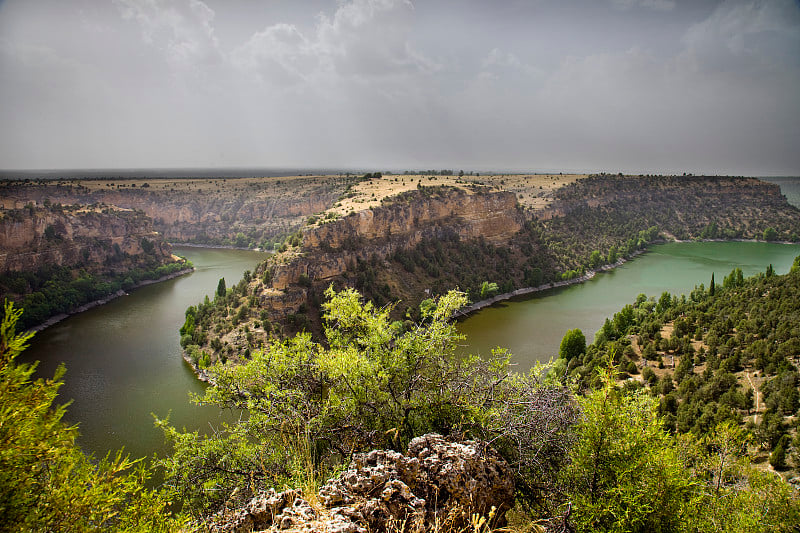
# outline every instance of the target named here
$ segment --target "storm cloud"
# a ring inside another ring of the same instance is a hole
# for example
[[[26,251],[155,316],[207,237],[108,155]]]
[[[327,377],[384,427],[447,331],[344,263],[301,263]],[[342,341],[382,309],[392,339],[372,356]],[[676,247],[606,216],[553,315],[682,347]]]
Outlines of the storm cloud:
[[[800,3],[793,0],[749,1],[614,0],[462,1],[412,2],[408,0],[285,1],[157,0],[7,0],[0,4],[0,159],[2,168],[331,167],[391,170],[430,168],[800,175]]]

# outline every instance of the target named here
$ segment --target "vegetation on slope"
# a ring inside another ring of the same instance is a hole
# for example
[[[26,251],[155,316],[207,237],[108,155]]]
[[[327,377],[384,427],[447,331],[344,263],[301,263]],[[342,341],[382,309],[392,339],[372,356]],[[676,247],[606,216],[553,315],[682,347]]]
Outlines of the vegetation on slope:
[[[303,247],[302,233],[290,236],[281,248],[285,251],[265,261],[237,295],[234,302],[229,299],[202,305],[203,331],[189,344],[195,347],[186,352],[200,360],[205,352],[209,361],[236,359],[270,340],[270,335],[289,335],[306,329],[320,335],[322,328],[320,307],[325,289],[332,280],[340,287],[354,287],[377,306],[400,300],[402,305],[393,309],[394,320],[419,320],[421,303],[458,286],[473,301],[481,300],[483,283],[494,283],[499,293],[577,278],[591,271],[629,257],[656,240],[676,238],[766,238],[774,240],[796,240],[800,229],[800,211],[786,202],[778,187],[748,178],[686,177],[625,177],[600,175],[578,180],[551,192],[552,201],[545,209],[524,211],[527,219],[519,231],[506,242],[493,244],[481,239],[460,238],[457,231],[441,227],[415,245],[387,245],[386,238],[378,237],[371,241],[351,235],[338,253],[347,258],[345,271],[334,279],[317,280],[302,275],[296,286],[290,286],[291,296],[275,304],[265,297],[272,285],[273,273],[293,261],[330,261],[338,252],[322,241],[319,247]],[[453,189],[419,184],[415,190],[383,199],[383,209],[398,206],[398,217],[408,203],[445,196]],[[277,306],[289,312],[270,313]],[[324,217],[313,224],[329,222]]]
[[[249,415],[207,437],[180,431],[159,420],[175,450],[161,461],[171,500],[195,521],[185,529],[202,530],[207,516],[226,506],[235,506],[262,487],[298,487],[311,491],[325,474],[336,470],[352,453],[379,447],[401,449],[412,436],[430,431],[488,440],[515,469],[518,530],[544,526],[550,531],[792,531],[800,527],[800,503],[796,492],[777,475],[752,468],[747,461],[744,429],[724,420],[705,435],[669,433],[659,412],[659,400],[643,389],[616,385],[613,352],[597,370],[597,388],[577,397],[541,368],[523,377],[507,370],[507,354],[501,351],[488,360],[454,356],[459,337],[447,317],[466,300],[461,293],[448,293],[408,331],[391,323],[388,310],[376,308],[353,290],[329,291],[325,305],[326,344],[319,344],[303,333],[252,354],[250,361],[238,366],[216,365],[210,370],[216,381],[198,401],[247,410]],[[0,424],[2,440],[15,442],[0,456],[7,479],[0,494],[0,510],[28,510],[8,517],[9,528],[54,529],[66,515],[75,529],[115,529],[176,530],[181,519],[165,508],[166,493],[148,491],[117,462],[92,466],[73,448],[46,436],[73,432],[59,423],[64,408],[52,409],[53,385],[29,380],[31,368],[22,366],[19,380],[7,365],[0,370],[0,399],[2,416],[26,416],[34,424]],[[19,392],[35,394],[36,387],[46,390],[45,400],[34,409],[18,408]],[[51,502],[66,491],[71,497],[58,508]],[[25,429],[43,424],[51,429],[43,434]],[[51,454],[82,466],[53,462]],[[579,336],[564,348],[581,348]],[[66,481],[53,473],[68,472]],[[52,509],[61,510],[57,517],[50,519]],[[21,348],[11,343],[13,354]]]
[[[0,227],[6,232],[3,241],[6,246],[3,256],[6,269],[0,273],[0,295],[13,301],[25,311],[17,324],[23,329],[32,328],[57,315],[70,313],[86,304],[109,296],[121,290],[127,290],[146,280],[156,280],[192,266],[189,262],[175,258],[161,236],[152,232],[151,221],[143,214],[104,208],[77,208],[53,204],[43,208],[30,205],[23,209],[0,211]]]
[[[118,453],[99,460],[84,455],[75,442],[78,433],[76,427],[66,425],[62,419],[67,406],[54,404],[64,371],[63,366],[52,379],[33,379],[35,365],[19,364],[14,360],[25,348],[32,335],[17,335],[14,328],[22,312],[6,301],[0,334],[0,531],[178,531],[184,522],[168,513],[169,495],[166,491],[145,488],[152,472],[140,462]]]
[[[345,461],[350,454],[376,447],[402,449],[411,437],[428,431],[487,440],[516,468],[518,526],[523,529],[537,523],[557,532],[571,527],[578,531],[790,531],[800,525],[800,507],[796,492],[779,477],[751,467],[747,459],[744,430],[724,419],[703,435],[687,434],[678,436],[666,430],[658,399],[641,388],[618,387],[608,361],[593,373],[598,388],[576,397],[541,368],[523,377],[509,371],[503,351],[486,360],[453,357],[459,337],[446,319],[465,297],[452,292],[435,302],[411,329],[391,322],[389,309],[377,308],[350,289],[337,293],[329,289],[325,304],[326,344],[316,344],[306,332],[256,352],[242,366],[217,365],[209,369],[216,382],[200,401],[227,407],[247,408],[251,416],[213,436],[205,437],[164,427],[177,452],[165,461],[171,482],[200,519],[225,505],[235,506],[261,488],[284,485],[313,489],[316,481]],[[564,349],[583,354],[580,336],[575,333]]]
[[[586,387],[596,383],[596,368],[604,366],[611,353],[616,371],[628,390],[643,388],[659,401],[658,411],[670,432],[708,437],[719,424],[730,423],[747,429],[751,454],[760,462],[769,461],[773,468],[792,478],[800,469],[800,440],[797,429],[797,416],[800,404],[800,256],[788,274],[776,276],[771,267],[764,273],[744,280],[741,270],[735,268],[719,285],[712,279],[709,287],[699,286],[686,298],[664,293],[657,299],[641,296],[605,322],[592,344],[584,349],[566,349],[563,342],[558,367],[567,370]]]

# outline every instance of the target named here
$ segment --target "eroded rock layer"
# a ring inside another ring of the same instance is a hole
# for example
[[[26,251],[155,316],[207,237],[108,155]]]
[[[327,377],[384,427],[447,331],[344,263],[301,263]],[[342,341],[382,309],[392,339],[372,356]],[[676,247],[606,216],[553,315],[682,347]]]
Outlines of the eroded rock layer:
[[[449,530],[460,530],[469,525],[473,515],[486,519],[490,527],[503,526],[506,511],[513,505],[514,497],[513,473],[505,460],[484,444],[474,441],[452,442],[437,434],[428,434],[411,440],[406,454],[390,451],[378,450],[356,455],[347,470],[321,487],[314,501],[319,503],[313,507],[301,491],[291,490],[279,493],[271,490],[254,498],[242,508],[227,510],[213,517],[211,531],[220,532],[281,531],[322,531],[342,533],[363,533],[388,530],[418,533],[435,530],[447,525]]]

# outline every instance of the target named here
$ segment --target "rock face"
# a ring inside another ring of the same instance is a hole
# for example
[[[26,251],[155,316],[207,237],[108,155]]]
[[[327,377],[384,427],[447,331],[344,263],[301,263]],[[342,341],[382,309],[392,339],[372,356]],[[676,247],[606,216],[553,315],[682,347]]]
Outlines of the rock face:
[[[271,490],[251,500],[244,508],[221,513],[213,517],[211,531],[220,532],[279,531],[322,531],[346,533],[363,533],[386,530],[420,533],[436,528],[458,530],[470,524],[473,514],[486,518],[490,526],[503,525],[505,512],[513,505],[514,495],[513,473],[507,463],[486,445],[474,441],[452,442],[437,434],[428,434],[412,440],[405,455],[397,452],[377,450],[355,456],[347,470],[321,487],[316,499],[322,505],[314,509],[298,490],[292,490],[280,493]]]
[[[300,228],[308,216],[328,209],[356,179],[331,176],[245,179],[160,179],[138,180],[138,186],[131,180],[119,180],[56,181],[28,184],[13,182],[0,183],[0,204],[6,208],[21,208],[29,202],[41,204],[45,201],[67,205],[88,205],[99,203],[143,211],[153,219],[154,228],[172,242],[192,242],[200,244],[233,244],[246,247],[251,241],[260,244],[264,240],[278,239]],[[236,242],[239,232],[245,237],[243,242]]]
[[[171,257],[171,248],[153,228],[151,219],[141,212],[108,209],[104,211],[86,210],[62,211],[43,208],[31,208],[3,212],[0,222],[0,272],[13,271],[33,271],[46,266],[80,266],[94,272],[113,267],[118,268],[123,256],[128,258],[143,257],[162,263]]]
[[[435,191],[405,193],[395,198],[384,206],[351,214],[337,221],[314,228],[305,233],[302,247],[303,253],[283,263],[274,263],[269,291],[263,292],[261,306],[272,311],[277,321],[296,311],[307,295],[300,280],[305,279],[309,282],[327,284],[346,272],[350,265],[375,257],[382,261],[399,249],[411,249],[424,239],[451,237],[467,240],[480,238],[493,244],[504,244],[521,229],[524,219],[513,192],[484,192],[471,194],[463,190],[446,188]],[[286,305],[291,300],[298,305]]]

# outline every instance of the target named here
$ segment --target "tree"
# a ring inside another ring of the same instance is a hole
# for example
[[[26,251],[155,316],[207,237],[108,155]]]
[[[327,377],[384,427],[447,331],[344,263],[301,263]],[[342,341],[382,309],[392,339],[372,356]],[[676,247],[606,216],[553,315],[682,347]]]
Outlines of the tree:
[[[411,327],[407,332],[391,326],[389,318],[391,307],[377,308],[370,302],[364,303],[359,293],[350,288],[338,293],[329,288],[322,306],[326,344],[315,343],[307,332],[271,344],[266,350],[251,352],[251,359],[238,366],[216,365],[209,370],[216,385],[208,388],[200,401],[224,408],[246,409],[249,416],[211,437],[179,432],[163,421],[159,422],[175,451],[163,461],[169,481],[192,508],[202,513],[222,506],[236,486],[243,498],[257,489],[286,482],[299,472],[316,472],[350,457],[353,452],[375,447],[405,448],[411,438],[434,430],[443,434],[479,431],[502,392],[508,376],[508,356],[503,350],[488,358],[455,356],[457,341],[462,338],[449,320],[454,311],[467,303],[465,294],[453,291],[437,299],[425,323]]]
[[[586,352],[586,341],[585,336],[580,329],[574,329],[568,330],[562,339],[559,349],[559,357],[569,361],[576,357],[580,356]]]
[[[224,277],[219,280],[216,292],[216,296],[221,298],[225,296],[226,294],[226,284],[225,279]]]
[[[6,301],[0,334],[0,531],[172,531],[181,527],[181,521],[173,519],[167,511],[168,493],[144,488],[152,473],[144,465],[118,453],[96,461],[84,455],[75,442],[78,434],[76,426],[68,426],[61,420],[67,410],[64,405],[54,407],[64,370],[62,365],[52,379],[32,379],[37,365],[17,364],[15,359],[25,348],[32,334],[16,335],[15,326],[22,313]]]
[[[712,273],[711,281],[709,287],[709,296],[714,296],[715,294],[716,289],[714,277],[714,273]]]
[[[492,282],[484,281],[481,286],[480,293],[480,299],[486,299],[492,296],[498,292],[499,288],[496,282]]]
[[[563,478],[572,510],[572,518],[579,531],[676,531],[686,521],[693,492],[694,483],[682,463],[675,447],[656,414],[657,401],[641,390],[627,394],[615,388],[611,370],[605,370],[601,376],[603,387],[578,400],[584,417],[578,429],[578,440],[570,453],[571,464],[563,470]]]
[[[783,444],[783,438],[778,444],[770,455],[769,460],[771,466],[777,470],[781,470],[786,468],[785,455],[785,450]]]
[[[598,250],[594,250],[590,255],[589,262],[589,267],[593,269],[601,265],[603,258],[601,254]]]
[[[778,236],[778,235],[777,231],[773,228],[772,227],[768,227],[764,230],[763,235],[763,240],[768,241],[772,241],[777,240]]]

